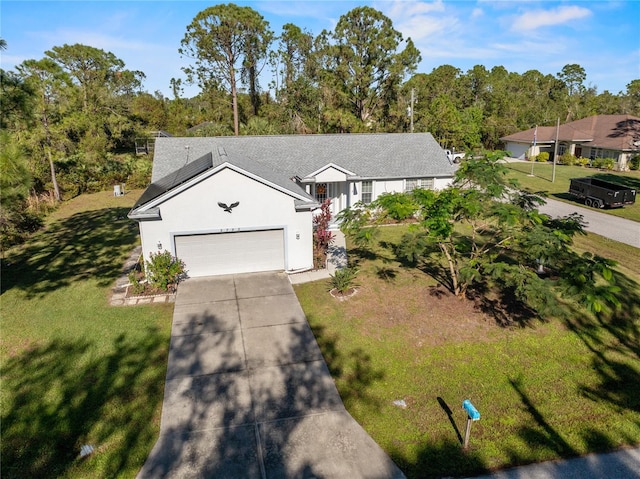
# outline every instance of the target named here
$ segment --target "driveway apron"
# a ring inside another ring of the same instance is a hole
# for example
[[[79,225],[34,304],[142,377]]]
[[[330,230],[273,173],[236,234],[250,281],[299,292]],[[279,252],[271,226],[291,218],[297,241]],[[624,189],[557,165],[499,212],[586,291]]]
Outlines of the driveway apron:
[[[181,284],[176,299],[159,438],[137,478],[312,478],[404,478],[403,474],[386,454],[346,412],[316,341],[286,275],[279,273],[249,274],[190,279]]]

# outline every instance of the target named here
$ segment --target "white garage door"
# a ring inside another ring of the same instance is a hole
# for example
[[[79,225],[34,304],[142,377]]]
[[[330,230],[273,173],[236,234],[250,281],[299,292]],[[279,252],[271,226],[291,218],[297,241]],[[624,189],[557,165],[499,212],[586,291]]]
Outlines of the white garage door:
[[[529,152],[531,145],[527,145],[516,143],[508,143],[505,148],[510,152],[510,156],[514,158],[524,159]]]
[[[262,271],[285,270],[284,251],[284,239],[283,230],[275,230],[211,234],[175,236],[176,256],[185,262],[188,275],[192,277]]]

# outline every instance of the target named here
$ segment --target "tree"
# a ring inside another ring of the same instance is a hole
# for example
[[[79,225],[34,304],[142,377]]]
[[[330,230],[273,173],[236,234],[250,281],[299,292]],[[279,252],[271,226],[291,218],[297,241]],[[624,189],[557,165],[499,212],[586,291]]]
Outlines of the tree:
[[[213,88],[223,87],[231,94],[235,135],[239,135],[238,90],[239,79],[244,76],[245,83],[249,83],[249,88],[253,98],[258,90],[257,72],[261,61],[265,59],[267,50],[272,41],[273,35],[268,24],[259,13],[249,7],[240,7],[233,4],[212,6],[198,13],[191,24],[187,26],[187,31],[182,41],[179,53],[195,60],[195,64],[184,69],[190,82],[197,81],[203,92]]]
[[[404,50],[398,51],[403,39],[401,34],[393,28],[392,21],[380,12],[370,7],[357,7],[340,18],[333,33],[323,32],[320,52],[322,56],[322,82],[339,92],[342,107],[348,109],[352,115],[364,124],[372,124],[382,120],[386,109],[394,102],[398,88],[406,75],[414,71],[420,60],[420,54],[410,38],[406,40]]]
[[[566,64],[557,75],[559,80],[563,83],[566,90],[565,100],[566,110],[566,114],[565,123],[580,118],[580,107],[587,90],[584,84],[586,77],[586,72],[579,64]]]
[[[30,87],[24,81],[20,76],[13,72],[0,69],[0,129],[19,130],[20,126],[31,121],[33,113],[34,97],[34,93]]]
[[[24,150],[15,138],[4,129],[0,134],[0,247],[3,249],[20,241],[23,234],[31,232],[40,226],[39,219],[27,211],[26,202],[32,183],[32,178],[29,171]]]
[[[311,34],[292,24],[284,24],[282,33],[279,38],[279,49],[271,55],[271,63],[274,70],[276,98],[281,110],[282,122],[288,124],[289,130],[300,133],[311,132],[309,125],[318,121],[318,107],[320,103],[319,91],[314,81],[315,62],[314,39]]]
[[[54,152],[60,153],[65,151],[66,142],[59,128],[63,116],[62,105],[66,102],[65,89],[70,87],[71,83],[70,79],[58,64],[51,59],[45,58],[39,61],[33,60],[27,60],[18,66],[18,71],[32,90],[37,96],[34,112],[37,118],[38,127],[30,131],[30,142],[37,155],[43,154],[48,164],[55,201],[60,201],[61,195],[57,180],[54,159]]]
[[[65,71],[76,87],[79,94],[70,97],[70,101],[77,102],[65,118],[65,127],[69,136],[77,140],[77,147],[84,153],[85,159],[93,160],[104,159],[107,151],[117,146],[133,146],[135,126],[130,118],[131,114],[130,110],[131,102],[141,87],[144,76],[143,72],[127,70],[123,61],[110,52],[82,44],[66,45],[54,47],[45,54]]]
[[[630,114],[636,116],[640,116],[640,79],[635,79],[626,85],[626,91],[624,95],[622,95],[623,109],[620,113]]]
[[[452,187],[439,191],[416,189],[411,194],[411,200],[418,206],[419,227],[402,238],[395,252],[410,265],[420,260],[428,262],[430,271],[442,269],[442,278],[448,278],[447,285],[456,296],[464,297],[470,289],[480,286],[482,291],[497,291],[500,296],[513,297],[543,317],[558,312],[558,295],[582,301],[586,307],[596,312],[619,305],[620,290],[614,283],[611,261],[589,255],[580,255],[571,250],[572,238],[577,234],[584,233],[582,219],[577,215],[553,219],[540,213],[536,207],[544,201],[535,195],[519,192],[515,183],[507,179],[505,166],[499,162],[505,152],[499,152],[482,160],[470,160],[461,164]],[[396,199],[399,207],[409,204],[407,199],[400,200],[401,194],[387,196],[385,202],[375,203],[375,209],[398,210],[388,201]],[[361,219],[363,214],[346,213],[343,217]],[[347,221],[348,226],[362,226],[359,221]],[[553,273],[553,281],[549,277],[549,272]]]

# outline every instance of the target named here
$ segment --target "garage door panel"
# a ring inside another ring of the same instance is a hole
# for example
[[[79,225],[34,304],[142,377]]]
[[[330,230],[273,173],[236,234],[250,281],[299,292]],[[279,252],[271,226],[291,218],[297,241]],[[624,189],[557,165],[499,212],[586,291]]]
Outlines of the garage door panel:
[[[190,277],[274,270],[285,270],[284,253],[284,239],[283,230],[268,230],[261,231],[175,236],[176,256],[185,262]]]

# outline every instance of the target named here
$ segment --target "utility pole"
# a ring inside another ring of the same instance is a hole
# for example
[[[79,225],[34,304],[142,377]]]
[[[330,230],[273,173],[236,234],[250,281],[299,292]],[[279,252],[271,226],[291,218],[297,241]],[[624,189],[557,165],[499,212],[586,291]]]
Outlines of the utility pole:
[[[556,165],[556,161],[558,150],[558,140],[559,132],[560,120],[558,116],[557,122],[555,138],[554,151],[553,163],[552,174],[552,183],[555,182]]]

